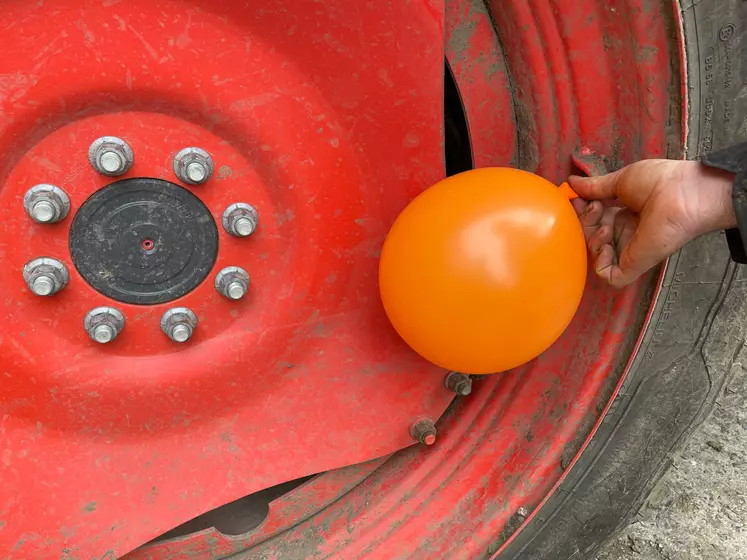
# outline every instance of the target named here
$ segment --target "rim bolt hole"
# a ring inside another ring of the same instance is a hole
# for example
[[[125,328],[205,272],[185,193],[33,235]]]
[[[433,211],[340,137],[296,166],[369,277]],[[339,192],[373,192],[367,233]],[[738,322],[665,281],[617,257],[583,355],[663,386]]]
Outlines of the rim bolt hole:
[[[155,242],[151,239],[144,239],[141,243],[141,247],[146,251],[150,251],[154,250],[155,246]]]

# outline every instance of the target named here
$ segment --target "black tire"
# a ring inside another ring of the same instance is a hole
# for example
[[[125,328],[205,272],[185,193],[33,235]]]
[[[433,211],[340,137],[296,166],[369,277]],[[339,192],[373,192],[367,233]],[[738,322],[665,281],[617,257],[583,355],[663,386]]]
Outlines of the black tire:
[[[730,262],[723,234],[713,234],[694,241],[668,262],[662,291],[656,302],[651,320],[625,383],[593,439],[554,494],[500,556],[500,560],[557,560],[593,558],[599,547],[632,519],[669,465],[672,457],[710,412],[722,390],[745,339],[744,319],[747,315],[747,273]],[[689,107],[687,154],[691,159],[747,139],[747,2],[740,0],[683,0],[682,13],[686,45]],[[506,530],[497,544],[507,539]]]

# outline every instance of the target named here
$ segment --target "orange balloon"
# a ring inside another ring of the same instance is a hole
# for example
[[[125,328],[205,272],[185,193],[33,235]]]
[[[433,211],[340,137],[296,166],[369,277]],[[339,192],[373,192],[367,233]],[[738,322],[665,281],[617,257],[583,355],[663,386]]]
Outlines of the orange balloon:
[[[582,228],[567,196],[553,184],[534,174],[510,168],[484,168],[463,173],[443,180],[421,194],[404,209],[390,230],[382,251],[379,273],[380,292],[387,315],[400,336],[421,356],[446,369],[474,374],[484,374],[504,371],[530,361],[554,343],[570,322],[580,302],[586,280],[587,258]]]

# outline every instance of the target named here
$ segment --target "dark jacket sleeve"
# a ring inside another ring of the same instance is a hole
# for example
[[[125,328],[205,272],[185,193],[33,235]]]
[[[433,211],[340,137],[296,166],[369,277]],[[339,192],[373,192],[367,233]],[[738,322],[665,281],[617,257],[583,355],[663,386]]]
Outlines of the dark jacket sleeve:
[[[701,161],[704,165],[734,173],[735,179],[732,190],[732,197],[738,228],[726,230],[726,237],[732,259],[736,262],[742,264],[747,264],[747,142],[745,142],[728,148],[702,156]]]

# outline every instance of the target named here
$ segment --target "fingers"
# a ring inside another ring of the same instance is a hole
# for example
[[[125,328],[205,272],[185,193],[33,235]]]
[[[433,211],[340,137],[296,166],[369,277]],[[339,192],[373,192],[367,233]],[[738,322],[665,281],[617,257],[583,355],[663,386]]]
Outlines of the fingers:
[[[571,204],[579,217],[585,212],[589,205],[589,202],[579,197],[574,199],[570,200]]]
[[[583,228],[591,228],[599,225],[604,213],[604,206],[598,201],[594,201],[586,203],[586,207],[579,213],[579,220]]]
[[[590,202],[577,202],[574,206],[577,210],[582,227],[585,240],[592,252],[595,256],[601,246],[611,242],[613,237],[613,227],[615,215],[621,210],[620,208],[606,207],[599,201],[592,201]]]
[[[618,258],[613,258],[611,265],[608,258],[597,260],[595,267],[599,276],[614,287],[621,288],[631,283],[660,263],[691,240],[692,236],[681,228],[667,224],[663,224],[657,220],[641,219],[631,212],[621,212],[617,217],[615,227],[618,245],[615,246]]]
[[[587,200],[601,200],[618,198],[617,189],[619,179],[622,170],[607,175],[595,177],[585,177],[573,176],[569,177],[568,182],[575,192],[581,197]]]
[[[596,228],[588,228],[594,230],[587,240],[590,252],[594,255],[597,256],[605,245],[612,245],[614,238],[614,226],[618,213],[622,210],[619,208],[605,208],[601,220]]]
[[[615,287],[622,287],[631,283],[664,260],[691,240],[693,236],[681,228],[667,223],[663,223],[657,220],[641,219],[631,236],[629,242],[619,253],[619,267],[611,272],[610,283]]]
[[[598,177],[589,178],[573,176],[569,177],[568,181],[571,187],[583,198],[589,200],[609,200],[617,198],[621,200],[622,205],[640,212],[656,189],[679,181],[688,162],[664,160],[643,160],[627,166],[613,173]]]
[[[595,262],[595,272],[602,280],[612,285],[612,275],[616,268],[618,268],[615,252],[612,246],[608,244],[601,247]]]
[[[639,224],[639,219],[638,215],[628,209],[624,209],[616,215],[614,226],[614,240],[613,245],[619,254],[628,247]]]
[[[598,234],[590,245],[590,249],[593,254],[592,243],[598,244],[597,251],[597,257],[595,261],[595,271],[604,281],[618,288],[622,287],[636,280],[646,270],[640,271],[635,264],[631,268],[631,262],[627,258],[623,261],[621,255],[627,251],[633,239],[639,223],[639,218],[635,213],[627,209],[623,209],[615,214],[614,223],[611,227],[612,231]],[[621,263],[625,262],[625,267]]]
[[[576,211],[583,229],[585,239],[588,243],[590,237],[595,233],[599,226],[604,213],[604,206],[598,201],[594,201],[588,202],[581,199],[576,199],[571,202]]]
[[[699,212],[703,204],[697,204],[699,198],[683,187],[688,185],[687,162],[663,160],[644,160],[630,165],[616,172],[600,177],[589,178],[569,177],[570,186],[585,200],[573,202],[583,228],[585,239],[594,260],[596,274],[613,286],[622,287],[634,281],[693,238],[701,230],[691,227],[693,207]],[[703,191],[700,184],[695,193]]]

